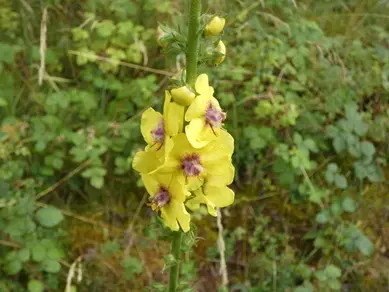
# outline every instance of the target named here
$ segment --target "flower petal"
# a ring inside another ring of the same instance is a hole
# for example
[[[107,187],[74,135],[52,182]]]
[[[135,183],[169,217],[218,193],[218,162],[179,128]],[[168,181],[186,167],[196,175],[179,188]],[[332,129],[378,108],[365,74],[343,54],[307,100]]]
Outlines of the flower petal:
[[[188,177],[185,179],[185,183],[188,190],[191,191],[195,190],[199,188],[203,185],[204,180],[200,177]]]
[[[214,205],[218,207],[225,207],[231,205],[234,201],[235,194],[234,193],[231,189],[225,186],[219,187],[212,186],[208,184],[206,184],[204,188],[204,194],[207,199],[208,200]]]
[[[187,211],[183,202],[179,202],[175,200],[173,200],[171,204],[171,208],[175,208],[173,209],[175,210],[177,219],[183,231],[186,232],[190,230],[190,215]]]
[[[207,168],[206,167],[207,175],[207,184],[214,186],[221,186],[230,185],[233,181],[234,177],[235,169],[231,162],[231,161],[226,160],[222,160],[217,164],[213,164]]]
[[[172,89],[170,92],[173,99],[176,103],[182,106],[189,106],[193,101],[195,97],[196,96],[194,92],[192,92],[187,86],[183,86],[181,87]]]
[[[185,201],[187,197],[191,195],[189,191],[184,187],[183,183],[178,180],[177,177],[173,177],[173,178],[168,188],[171,195],[174,199],[178,201],[183,202]]]
[[[174,136],[176,135],[183,130],[184,108],[185,107],[181,106],[174,102],[172,102],[166,107],[168,107],[166,119],[165,121],[167,134],[170,136]]]
[[[204,95],[200,95],[196,97],[192,103],[188,108],[185,115],[185,121],[190,121],[196,118],[205,117],[206,110],[209,104],[210,98],[208,98]]]
[[[168,205],[162,208],[161,211],[161,216],[166,226],[170,228],[170,229],[174,231],[178,231],[179,230],[179,226],[176,218],[176,214],[173,212],[171,207],[169,203]]]
[[[205,120],[201,118],[198,118],[194,119],[186,126],[185,131],[188,139],[191,145],[195,148],[201,148],[205,146],[210,142],[216,139],[217,139],[217,132],[221,131],[219,130],[221,129],[214,129],[215,133],[212,130],[210,126],[206,125]]]
[[[138,151],[135,155],[133,159],[132,167],[137,171],[143,174],[146,174],[151,172],[158,168],[160,165],[160,161],[156,151]]]
[[[179,229],[178,222],[184,232],[186,232],[190,230],[190,215],[186,210],[185,206],[183,203],[176,200],[172,199],[169,204],[161,209],[161,216],[164,220],[167,226],[173,230],[177,230]]]
[[[171,102],[172,97],[171,96],[170,92],[166,90],[165,91],[165,96],[163,108],[163,112],[165,120],[168,118],[166,118],[168,113],[168,108]]]
[[[208,75],[206,74],[202,74],[197,77],[197,79],[195,85],[196,92],[201,95],[210,95],[210,89]]]
[[[151,145],[155,143],[151,132],[157,128],[163,120],[163,115],[151,108],[149,108],[143,112],[141,119],[141,132],[147,144]]]
[[[154,196],[158,191],[160,186],[158,180],[153,176],[152,175],[142,174],[142,180],[145,187],[150,196]]]
[[[190,210],[196,210],[200,208],[200,204],[205,204],[207,205],[208,213],[213,216],[216,217],[217,215],[216,208],[215,210],[215,205],[210,201],[207,198],[200,189],[192,193],[196,194],[195,195],[195,197],[187,201],[185,204]]]
[[[204,148],[201,150],[205,153],[216,153],[220,156],[232,156],[234,149],[234,138],[226,131],[222,129],[219,130],[221,131],[214,132],[217,134],[218,138],[210,143]]]

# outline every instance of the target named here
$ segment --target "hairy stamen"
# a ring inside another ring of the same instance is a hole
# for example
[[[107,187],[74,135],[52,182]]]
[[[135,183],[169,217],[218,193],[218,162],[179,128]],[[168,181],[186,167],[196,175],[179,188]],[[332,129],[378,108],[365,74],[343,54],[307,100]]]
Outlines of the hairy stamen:
[[[222,126],[223,122],[226,118],[226,113],[223,112],[219,109],[215,107],[214,107],[212,103],[210,103],[207,110],[206,111],[205,116],[206,122],[212,129],[214,132],[214,128],[219,128]]]
[[[194,153],[186,155],[182,160],[181,167],[186,177],[190,177],[199,176],[203,171],[204,170],[202,164],[201,164],[199,155],[195,153]]]
[[[159,209],[167,205],[170,201],[170,194],[168,190],[162,186],[161,186],[158,193],[152,198],[152,203],[154,206],[153,210],[154,209]]]
[[[164,122],[162,119],[161,121],[156,128],[151,131],[152,136],[155,143],[162,144],[164,143],[165,135]]]

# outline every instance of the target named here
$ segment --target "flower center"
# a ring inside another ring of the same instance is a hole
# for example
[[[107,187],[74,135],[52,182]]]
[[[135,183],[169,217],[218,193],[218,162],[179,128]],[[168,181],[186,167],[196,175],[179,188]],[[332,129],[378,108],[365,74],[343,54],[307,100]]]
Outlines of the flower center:
[[[201,164],[199,155],[195,153],[193,153],[185,156],[182,160],[181,169],[183,170],[186,177],[191,177],[200,175],[200,173],[204,170],[202,165]]]
[[[159,209],[163,207],[169,203],[170,201],[170,196],[169,191],[165,188],[161,186],[159,191],[152,199],[152,203],[155,207],[155,209]]]
[[[222,124],[226,117],[226,113],[222,112],[221,110],[216,108],[210,103],[205,115],[206,123],[212,127],[213,128],[219,128],[223,125]]]
[[[162,119],[161,121],[156,128],[151,131],[152,136],[155,143],[160,143],[161,145],[164,141],[165,135],[164,125],[164,121]]]

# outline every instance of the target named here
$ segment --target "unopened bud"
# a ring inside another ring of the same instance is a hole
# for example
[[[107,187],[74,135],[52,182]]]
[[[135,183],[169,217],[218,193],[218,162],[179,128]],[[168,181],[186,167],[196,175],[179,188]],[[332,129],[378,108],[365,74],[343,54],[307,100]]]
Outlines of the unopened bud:
[[[160,26],[158,26],[156,34],[156,38],[158,45],[162,47],[166,47],[168,44],[167,37],[170,35],[164,31]]]
[[[170,91],[173,99],[177,104],[184,106],[188,106],[191,104],[195,97],[195,93],[192,91],[186,86],[181,86],[183,87],[175,88]]]
[[[223,62],[225,60],[226,52],[226,47],[224,43],[220,40],[216,48],[216,52],[217,52],[223,55],[221,56],[220,56],[215,60],[215,64],[219,64]]]
[[[223,18],[219,18],[218,16],[214,16],[208,24],[206,25],[205,30],[206,35],[214,36],[218,36],[222,31],[224,27],[225,23],[225,19]]]

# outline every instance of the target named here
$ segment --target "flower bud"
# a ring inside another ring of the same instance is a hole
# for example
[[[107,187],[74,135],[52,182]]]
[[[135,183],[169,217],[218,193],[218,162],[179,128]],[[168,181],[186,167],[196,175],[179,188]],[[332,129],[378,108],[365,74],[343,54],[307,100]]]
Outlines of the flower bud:
[[[220,56],[215,60],[215,64],[219,64],[223,62],[225,58],[226,54],[226,47],[224,43],[220,40],[216,48],[216,52],[217,52],[223,55],[221,56]]]
[[[167,37],[170,35],[162,29],[161,26],[158,26],[156,34],[156,38],[157,42],[160,47],[166,47],[168,44]]]
[[[213,36],[217,36],[221,33],[223,29],[225,24],[225,20],[224,18],[220,18],[217,16],[216,16],[212,18],[210,22],[206,25],[205,30],[206,35]]]
[[[195,97],[195,93],[192,91],[186,86],[182,86],[182,87],[172,89],[171,92],[172,97],[175,102],[180,105],[184,106],[188,106],[191,104]]]

